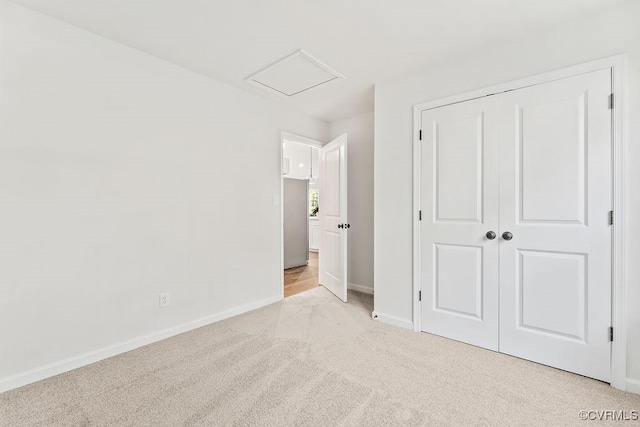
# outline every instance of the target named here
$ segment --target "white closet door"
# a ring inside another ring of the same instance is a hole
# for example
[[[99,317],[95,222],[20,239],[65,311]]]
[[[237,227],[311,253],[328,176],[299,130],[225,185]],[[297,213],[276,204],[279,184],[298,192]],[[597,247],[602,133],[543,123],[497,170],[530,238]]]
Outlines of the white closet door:
[[[489,240],[486,235],[490,230],[498,234],[498,158],[499,144],[498,101],[496,97],[487,97],[422,112],[421,123],[422,134],[421,153],[422,160],[421,195],[422,213],[421,232],[422,310],[421,330],[494,350],[498,350],[498,251],[499,239]]]
[[[501,130],[500,171],[500,351],[520,357],[606,381],[610,375],[610,355],[609,330],[611,318],[611,228],[608,216],[612,206],[612,176],[611,111],[607,102],[611,89],[611,74],[609,69],[517,90],[500,95]],[[512,240],[506,240],[501,234],[512,233]]]

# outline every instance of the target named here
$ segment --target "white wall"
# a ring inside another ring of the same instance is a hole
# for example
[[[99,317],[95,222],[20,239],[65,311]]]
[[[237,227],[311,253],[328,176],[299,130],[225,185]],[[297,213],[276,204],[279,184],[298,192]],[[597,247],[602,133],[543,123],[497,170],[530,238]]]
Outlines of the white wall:
[[[0,4],[0,321],[0,390],[10,377],[49,364],[249,304],[276,300],[282,293],[280,262],[280,133],[282,129],[320,140],[328,140],[328,124],[110,41],[2,0]],[[159,310],[158,294],[170,291],[171,306]]]
[[[640,213],[640,168],[636,167],[640,162],[640,44],[640,2],[627,2],[606,12],[546,30],[536,35],[473,51],[464,56],[401,79],[376,86],[375,157],[375,311],[405,323],[412,323],[412,107],[416,104],[620,53],[628,52],[629,68],[628,95],[627,210],[628,225],[627,250],[628,376],[633,384],[640,379],[640,311],[636,309],[640,304],[640,223],[637,219]]]
[[[348,280],[354,289],[365,290],[373,290],[373,242],[373,221],[374,217],[373,206],[373,141],[374,113],[367,113],[330,123],[331,140],[343,133],[348,133],[348,221],[351,225],[348,234]]]

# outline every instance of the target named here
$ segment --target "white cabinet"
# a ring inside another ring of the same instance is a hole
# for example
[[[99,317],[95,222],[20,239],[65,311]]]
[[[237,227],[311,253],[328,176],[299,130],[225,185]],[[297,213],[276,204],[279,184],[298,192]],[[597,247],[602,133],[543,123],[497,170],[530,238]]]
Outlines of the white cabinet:
[[[311,177],[314,178],[318,178],[319,176],[319,149],[315,147],[311,147]]]
[[[283,164],[289,163],[289,169],[283,172],[287,172],[283,175],[288,178],[305,179],[310,179],[312,172],[312,147],[307,145],[293,142],[286,142],[283,151]]]
[[[309,250],[314,251],[319,251],[319,222],[318,218],[309,218]]]

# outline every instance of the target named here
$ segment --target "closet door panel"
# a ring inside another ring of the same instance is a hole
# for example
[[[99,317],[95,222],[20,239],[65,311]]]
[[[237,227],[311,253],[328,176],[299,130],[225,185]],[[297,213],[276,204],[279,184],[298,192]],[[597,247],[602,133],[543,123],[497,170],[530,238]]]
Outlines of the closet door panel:
[[[500,351],[605,381],[609,379],[610,346],[608,335],[611,318],[611,227],[608,222],[608,214],[612,207],[611,111],[607,105],[612,83],[609,69],[500,94],[501,135],[500,162],[500,233],[511,233],[511,240],[500,238]]]
[[[498,231],[498,104],[495,96],[424,111],[421,116],[422,126],[421,160],[422,166],[421,186],[422,220],[420,224],[421,248],[422,330],[487,348],[498,350],[498,241],[486,238],[487,231]]]

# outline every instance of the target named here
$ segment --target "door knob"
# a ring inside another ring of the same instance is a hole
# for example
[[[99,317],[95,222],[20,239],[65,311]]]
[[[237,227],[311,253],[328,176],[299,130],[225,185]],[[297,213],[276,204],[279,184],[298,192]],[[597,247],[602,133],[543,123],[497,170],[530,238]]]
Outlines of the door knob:
[[[495,232],[493,231],[488,231],[486,234],[486,238],[490,240],[494,240],[496,237],[497,236]]]
[[[346,229],[350,228],[350,224],[344,224],[344,228],[348,228]]]
[[[513,234],[511,232],[507,231],[502,234],[502,238],[507,241],[512,240],[513,236]]]
[[[338,224],[338,228],[342,229],[343,227],[344,229],[344,224]]]

